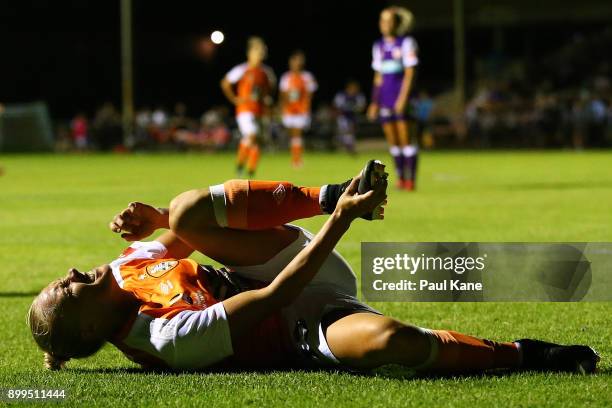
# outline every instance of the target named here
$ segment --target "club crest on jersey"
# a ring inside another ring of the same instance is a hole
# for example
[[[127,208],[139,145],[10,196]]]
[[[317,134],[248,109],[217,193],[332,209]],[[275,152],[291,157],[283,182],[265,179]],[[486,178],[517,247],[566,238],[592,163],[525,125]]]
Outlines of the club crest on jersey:
[[[272,194],[274,199],[275,199],[276,203],[280,205],[280,204],[284,199],[286,195],[286,190],[283,184],[279,184],[273,192]]]
[[[153,265],[149,265],[146,267],[146,271],[149,276],[156,278],[163,276],[170,271],[175,268],[178,264],[178,260],[170,260],[168,261],[163,261]]]

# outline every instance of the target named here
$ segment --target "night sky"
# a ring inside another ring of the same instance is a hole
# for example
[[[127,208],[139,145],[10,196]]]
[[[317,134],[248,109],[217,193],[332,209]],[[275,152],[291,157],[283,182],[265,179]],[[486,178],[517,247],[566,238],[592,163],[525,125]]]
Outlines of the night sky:
[[[187,103],[190,114],[198,115],[211,105],[225,102],[218,85],[220,80],[231,67],[244,59],[245,40],[251,35],[260,35],[269,43],[269,63],[279,76],[286,68],[286,59],[292,50],[299,48],[306,52],[308,69],[319,79],[320,88],[315,101],[329,100],[350,77],[359,79],[368,94],[371,79],[370,62],[371,44],[378,36],[378,13],[388,3],[384,1],[318,1],[225,1],[215,4],[212,0],[192,1],[157,1],[133,0],[135,100],[137,107],[162,105],[170,109],[178,100]],[[120,66],[119,1],[49,0],[6,0],[0,8],[0,33],[2,40],[2,56],[0,60],[0,103],[46,100],[54,117],[66,118],[81,110],[91,114],[104,101],[120,102]],[[451,28],[420,29],[413,33],[421,46],[418,85],[438,92],[452,86],[453,41]],[[529,28],[520,28],[509,34],[508,52],[524,53],[538,47],[537,40]],[[468,31],[469,56],[491,52],[491,32],[484,28]],[[214,55],[206,57],[202,51],[202,42],[215,28],[225,32],[226,41],[215,49]],[[553,33],[564,28],[553,27],[546,31],[551,38],[560,38]]]

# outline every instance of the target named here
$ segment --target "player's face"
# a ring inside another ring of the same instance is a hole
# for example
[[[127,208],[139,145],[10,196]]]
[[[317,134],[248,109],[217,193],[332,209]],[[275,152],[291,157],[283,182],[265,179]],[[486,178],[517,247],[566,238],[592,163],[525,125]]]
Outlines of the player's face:
[[[109,265],[103,265],[87,272],[83,273],[74,268],[70,269],[65,277],[51,283],[47,288],[47,293],[58,301],[64,303],[72,309],[78,310],[82,313],[89,314],[100,313],[101,306],[104,307],[103,302],[111,302],[113,297],[113,292],[120,289],[112,275],[111,269]]]
[[[383,36],[392,36],[395,29],[395,17],[392,11],[388,10],[384,10],[380,15],[379,23],[379,27],[380,31]]]
[[[254,45],[249,48],[249,49],[247,53],[247,57],[250,63],[257,64],[261,63],[266,57],[267,51],[265,46],[261,45]]]
[[[356,95],[359,91],[359,85],[355,83],[350,83],[347,85],[346,92],[350,95]]]
[[[289,61],[289,66],[290,70],[297,71],[299,71],[303,69],[305,63],[305,59],[303,55],[302,54],[299,54],[292,56]]]

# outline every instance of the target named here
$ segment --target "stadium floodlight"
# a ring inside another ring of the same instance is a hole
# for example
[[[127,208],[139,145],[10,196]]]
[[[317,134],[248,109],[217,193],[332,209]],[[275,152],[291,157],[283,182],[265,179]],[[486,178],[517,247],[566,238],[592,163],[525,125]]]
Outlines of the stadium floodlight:
[[[216,30],[212,32],[210,36],[211,41],[215,44],[221,44],[224,40],[224,36],[223,32]]]

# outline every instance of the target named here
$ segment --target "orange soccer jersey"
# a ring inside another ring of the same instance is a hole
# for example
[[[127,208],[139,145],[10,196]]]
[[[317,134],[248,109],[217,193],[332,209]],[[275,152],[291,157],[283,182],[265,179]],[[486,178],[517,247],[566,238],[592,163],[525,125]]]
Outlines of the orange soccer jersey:
[[[271,93],[272,84],[274,83],[274,75],[269,67],[263,65],[254,67],[244,63],[235,67],[229,71],[226,77],[231,83],[236,85],[236,94],[240,102],[236,105],[236,114],[247,112],[252,113],[258,116],[262,114],[264,110],[264,98]]]
[[[132,319],[116,337],[113,342],[128,358],[144,366],[169,366],[173,368],[202,368],[219,362],[231,357],[231,361],[240,364],[267,364],[286,355],[290,350],[285,326],[281,321],[280,314],[274,315],[254,326],[250,336],[235,341],[231,341],[224,308],[221,302],[225,297],[230,296],[228,287],[210,281],[206,270],[221,272],[211,267],[201,265],[190,259],[174,259],[166,256],[167,249],[157,241],[133,243],[118,259],[111,263],[114,277],[122,289],[133,293],[142,303],[137,316]],[[247,281],[247,288],[262,287],[263,283],[256,281]]]
[[[121,266],[120,271],[123,281],[123,289],[131,292],[144,303],[140,308],[140,312],[156,317],[169,318],[184,310],[200,310],[218,302],[209,292],[205,285],[205,280],[200,276],[201,272],[197,263],[190,259],[159,259],[155,260],[141,259],[136,259]]]
[[[317,88],[317,84],[312,74],[306,71],[298,72],[288,71],[281,77],[280,86],[280,91],[286,94],[286,98],[283,107],[283,113],[293,115],[309,114],[310,108],[310,96]]]

